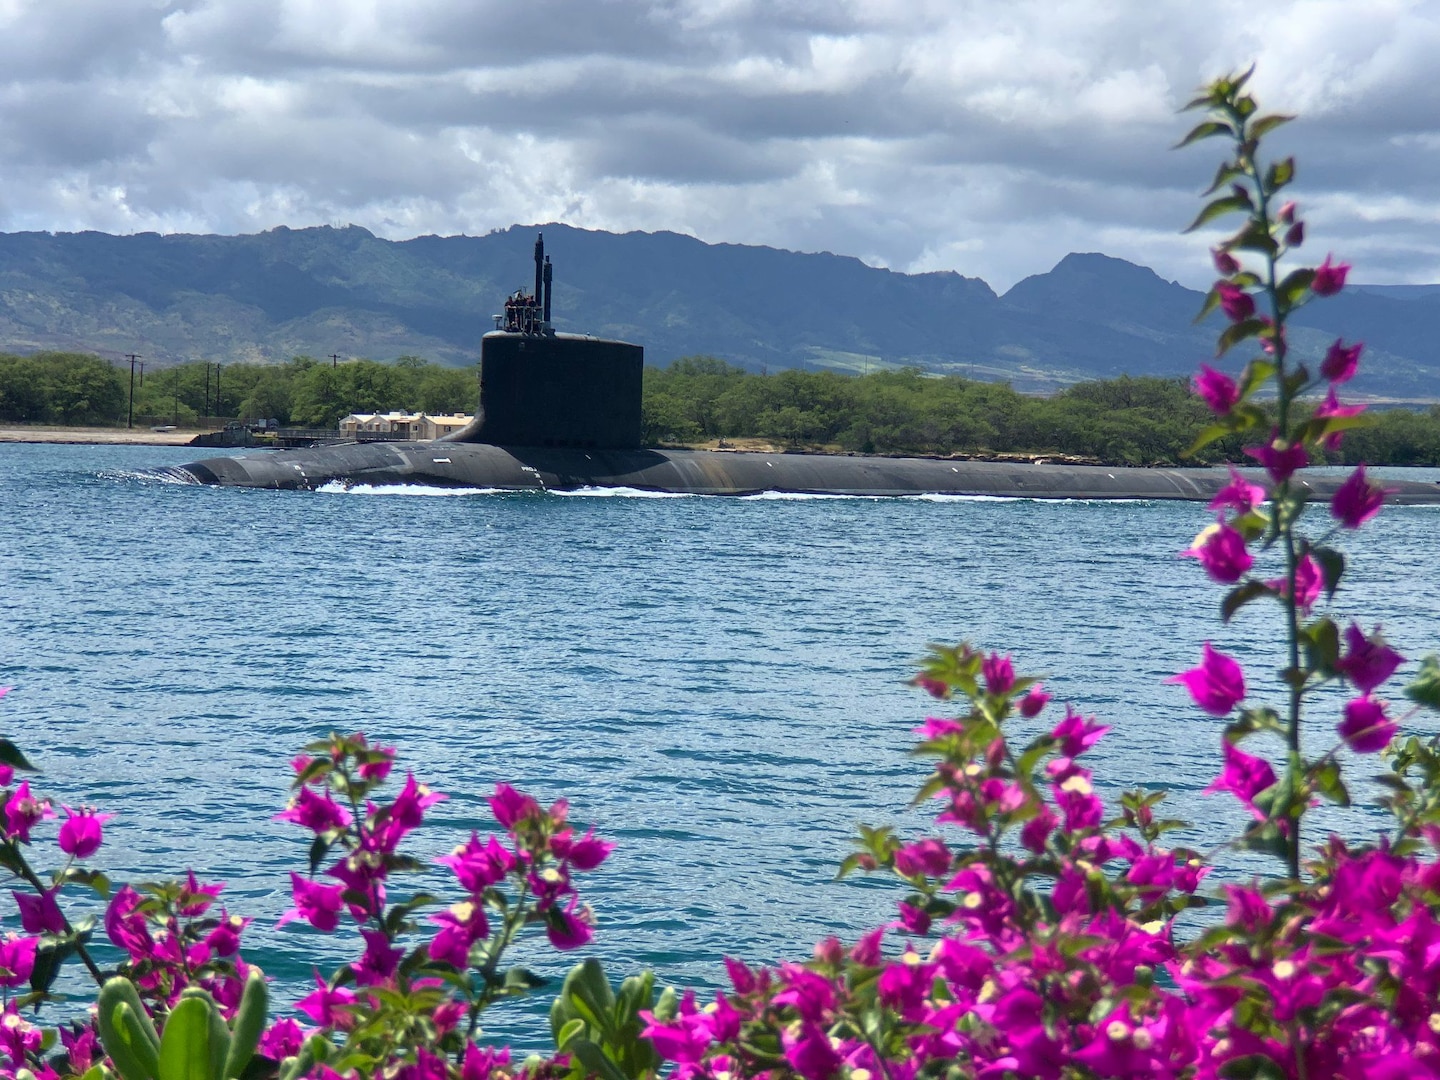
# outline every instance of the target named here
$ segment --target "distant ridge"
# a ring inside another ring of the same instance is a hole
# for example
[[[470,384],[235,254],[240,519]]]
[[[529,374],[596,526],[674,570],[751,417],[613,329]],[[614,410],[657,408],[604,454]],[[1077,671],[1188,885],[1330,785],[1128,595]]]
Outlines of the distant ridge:
[[[856,371],[911,365],[933,372],[1009,380],[1020,390],[1049,390],[1084,379],[1128,375],[1186,376],[1213,353],[1214,327],[1191,324],[1202,295],[1125,261],[1100,254],[1074,254],[998,296],[985,282],[950,272],[909,275],[868,266],[854,258],[701,241],[673,233],[607,233],[549,224],[514,227],[481,237],[424,237],[386,241],[359,227],[278,228],[246,236],[0,233],[0,351],[81,350],[112,356],[136,351],[157,365],[200,358],[224,362],[279,362],[297,354],[388,359],[407,353],[454,365],[475,362],[479,341],[506,294],[529,281],[533,234],[541,228],[556,266],[555,319],[558,329],[624,338],[644,345],[652,365],[703,352],[756,371],[801,367]],[[1353,387],[1362,396],[1414,401],[1440,400],[1440,286],[1361,286],[1302,311],[1295,320],[1291,345],[1314,361],[1336,336],[1365,340],[1371,361]]]

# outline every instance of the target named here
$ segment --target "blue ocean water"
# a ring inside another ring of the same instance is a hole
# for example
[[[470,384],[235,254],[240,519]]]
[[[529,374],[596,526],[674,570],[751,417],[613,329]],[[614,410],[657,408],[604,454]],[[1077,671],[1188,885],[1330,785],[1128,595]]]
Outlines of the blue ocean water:
[[[896,891],[880,881],[832,880],[857,822],[922,824],[904,809],[925,768],[905,755],[930,700],[905,684],[930,640],[1012,651],[1022,672],[1044,673],[1055,695],[1115,726],[1094,760],[1108,791],[1142,784],[1170,789],[1173,812],[1196,823],[1185,840],[1208,847],[1240,819],[1232,801],[1199,795],[1215,774],[1221,722],[1199,714],[1165,677],[1194,664],[1207,638],[1244,659],[1261,693],[1274,686],[1276,618],[1257,605],[1221,628],[1218,589],[1177,554],[1208,520],[1200,504],[791,497],[724,499],[615,493],[268,492],[166,484],[146,470],[194,459],[195,450],[147,447],[5,445],[0,453],[0,683],[16,687],[0,706],[0,724],[45,770],[37,786],[59,801],[116,810],[100,860],[118,880],[185,871],[224,881],[230,910],[254,917],[247,953],[291,991],[347,952],[304,927],[273,928],[289,901],[288,870],[303,870],[306,844],[298,829],[272,820],[287,798],[290,755],[331,730],[360,730],[401,749],[401,765],[448,795],[416,837],[416,854],[435,856],[489,822],[484,798],[501,779],[547,800],[569,798],[574,818],[620,844],[611,860],[582,884],[600,922],[594,949],[616,976],[650,965],[665,983],[716,986],[724,954],[760,961],[802,957],[826,934],[849,939],[890,916]],[[1440,508],[1389,508],[1371,528],[1339,539],[1352,557],[1352,587],[1336,598],[1335,613],[1375,623],[1411,658],[1440,647]],[[494,1016],[491,1030],[539,1046],[543,1028],[535,1008]],[[571,961],[540,947],[527,955],[541,973],[562,975]]]

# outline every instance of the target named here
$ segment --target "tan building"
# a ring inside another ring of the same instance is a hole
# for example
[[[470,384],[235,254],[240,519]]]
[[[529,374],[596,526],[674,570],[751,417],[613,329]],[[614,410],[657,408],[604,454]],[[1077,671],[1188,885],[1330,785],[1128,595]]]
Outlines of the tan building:
[[[356,440],[377,439],[428,441],[459,430],[469,424],[474,417],[463,414],[444,414],[431,417],[423,412],[413,414],[394,411],[381,414],[352,414],[339,421],[339,432],[342,437]]]

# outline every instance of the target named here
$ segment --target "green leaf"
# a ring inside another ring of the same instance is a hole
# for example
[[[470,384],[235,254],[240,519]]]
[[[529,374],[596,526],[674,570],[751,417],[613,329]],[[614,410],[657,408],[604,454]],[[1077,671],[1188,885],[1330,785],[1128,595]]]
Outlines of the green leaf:
[[[219,1080],[211,1066],[211,1036],[210,1019],[213,1008],[200,998],[181,998],[166,1020],[160,1046],[157,1080]]]
[[[555,1036],[555,1045],[557,1052],[564,1052],[571,1041],[586,1031],[587,1027],[584,1021],[577,1017],[566,1022]]]
[[[1252,208],[1250,198],[1238,195],[1230,195],[1213,200],[1202,209],[1192,223],[1183,231],[1187,233],[1195,231],[1214,219],[1232,212],[1249,212]]]
[[[1216,355],[1221,356],[1238,343],[1251,337],[1257,336],[1266,329],[1268,324],[1257,318],[1251,318],[1228,326],[1220,335],[1217,341]]]
[[[1267,255],[1275,255],[1280,247],[1263,224],[1251,218],[1229,243],[1232,248],[1242,250],[1254,251]]]
[[[1172,149],[1180,149],[1206,138],[1223,135],[1233,138],[1238,134],[1230,124],[1220,121],[1212,120],[1200,123],[1175,145]]]
[[[1311,557],[1319,564],[1328,598],[1333,598],[1345,570],[1346,562],[1342,553],[1332,548],[1320,546],[1309,549]]]
[[[0,762],[18,771],[31,772],[40,771],[28,761],[24,755],[10,739],[0,738]]]
[[[1250,124],[1247,132],[1252,140],[1257,140],[1282,125],[1294,119],[1291,115],[1272,114],[1259,118]],[[1271,166],[1271,173],[1288,163],[1289,175],[1283,183],[1287,183],[1294,173],[1294,164],[1292,158],[1288,158],[1284,161]]]
[[[1225,1080],[1286,1080],[1288,1073],[1271,1058],[1262,1054],[1254,1054],[1231,1059],[1220,1066],[1217,1074]]]
[[[1273,595],[1273,591],[1261,581],[1251,580],[1229,591],[1224,598],[1221,605],[1222,622],[1227,623],[1240,608],[1252,601],[1264,596]]]
[[[1436,711],[1440,711],[1440,657],[1433,653],[1424,658],[1418,676],[1403,690],[1405,696],[1418,705]]]
[[[1250,707],[1242,710],[1234,722],[1228,725],[1224,733],[1225,741],[1234,744],[1251,734],[1267,731],[1279,733],[1284,733],[1284,728],[1277,713],[1273,709],[1266,707]]]
[[[1310,780],[1315,789],[1332,802],[1342,807],[1348,807],[1352,804],[1348,791],[1341,778],[1340,765],[1332,758],[1328,758],[1311,771]]]

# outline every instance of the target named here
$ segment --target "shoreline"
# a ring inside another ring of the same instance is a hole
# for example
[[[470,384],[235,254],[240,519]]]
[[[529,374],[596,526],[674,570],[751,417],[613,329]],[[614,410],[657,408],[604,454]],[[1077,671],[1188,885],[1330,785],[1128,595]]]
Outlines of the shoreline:
[[[166,432],[158,432],[145,428],[70,427],[41,425],[0,425],[0,443],[25,444],[49,443],[60,444],[187,446],[201,431],[181,430]]]

